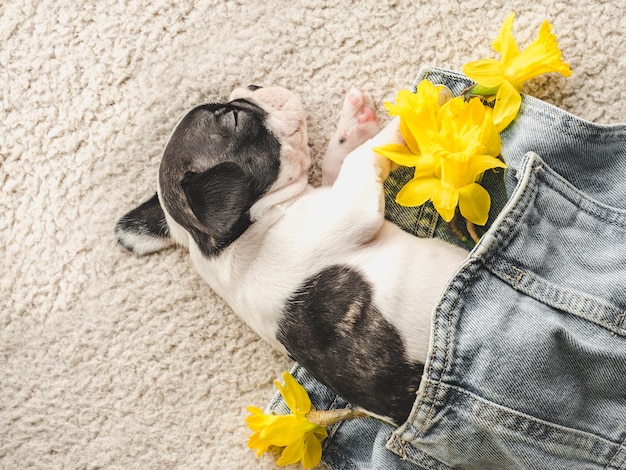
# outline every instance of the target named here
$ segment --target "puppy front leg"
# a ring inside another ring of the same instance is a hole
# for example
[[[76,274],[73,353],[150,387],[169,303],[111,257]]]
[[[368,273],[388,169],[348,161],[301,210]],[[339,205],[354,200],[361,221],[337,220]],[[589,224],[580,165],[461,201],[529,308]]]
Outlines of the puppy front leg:
[[[346,156],[360,145],[372,137],[380,130],[371,98],[367,93],[358,88],[352,88],[346,96],[344,100],[337,128],[329,143],[322,165],[322,186],[332,185],[335,181]]]
[[[403,143],[399,128],[399,118],[395,118],[378,134],[357,148],[346,157],[336,180],[332,187],[332,200],[334,205],[332,211],[343,230],[348,237],[361,242],[368,242],[380,229],[384,220],[384,200],[383,183],[389,174],[391,163],[387,158],[374,152],[372,148],[389,143]]]

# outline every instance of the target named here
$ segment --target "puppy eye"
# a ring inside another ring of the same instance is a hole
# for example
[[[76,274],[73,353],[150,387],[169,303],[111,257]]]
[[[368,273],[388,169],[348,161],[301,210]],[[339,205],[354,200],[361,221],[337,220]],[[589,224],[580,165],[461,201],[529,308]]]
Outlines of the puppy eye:
[[[239,111],[235,109],[233,109],[232,112],[234,123],[234,127],[236,130],[238,123],[238,117]]]
[[[223,127],[232,129],[236,130],[239,123],[239,109],[227,109],[225,108],[214,113]]]

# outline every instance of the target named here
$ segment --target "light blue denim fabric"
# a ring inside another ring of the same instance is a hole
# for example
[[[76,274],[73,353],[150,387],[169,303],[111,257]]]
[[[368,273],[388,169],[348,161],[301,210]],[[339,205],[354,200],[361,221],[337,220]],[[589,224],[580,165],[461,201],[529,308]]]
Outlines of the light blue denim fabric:
[[[324,444],[323,461],[332,469],[569,469],[626,469],[626,125],[602,126],[589,123],[539,100],[524,96],[519,117],[502,133],[503,156],[509,167],[505,177],[508,201],[444,291],[434,312],[429,356],[411,417],[398,429],[374,419],[360,419],[335,425]],[[428,207],[402,213],[392,204],[390,218],[418,236],[450,236]],[[350,406],[297,365],[293,372],[310,393],[314,406],[320,410]],[[457,95],[470,83],[462,75],[435,68],[422,69],[416,81],[426,78],[446,85]],[[276,396],[269,407],[277,412],[287,412],[284,404]],[[391,185],[402,185],[401,181],[392,178]]]

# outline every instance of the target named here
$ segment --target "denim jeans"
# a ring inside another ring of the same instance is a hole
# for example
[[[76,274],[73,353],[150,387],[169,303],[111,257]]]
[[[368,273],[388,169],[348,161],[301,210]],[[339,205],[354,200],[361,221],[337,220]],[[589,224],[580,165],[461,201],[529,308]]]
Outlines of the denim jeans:
[[[485,182],[494,200],[487,230],[442,293],[433,315],[429,354],[412,413],[406,423],[397,428],[374,419],[358,419],[331,427],[322,459],[332,469],[609,469],[626,469],[626,125],[595,125],[531,97],[524,96],[518,118],[502,133],[503,155],[509,169]],[[402,208],[393,203],[393,196],[411,175],[410,170],[393,173],[386,185],[388,218],[418,236],[436,236],[458,242],[429,204],[419,208]],[[310,393],[314,406],[320,410],[350,406],[297,365],[293,372]],[[463,75],[429,67],[419,72],[416,83],[425,78],[448,86],[456,96],[470,83]],[[278,395],[269,406],[277,412],[287,412]]]

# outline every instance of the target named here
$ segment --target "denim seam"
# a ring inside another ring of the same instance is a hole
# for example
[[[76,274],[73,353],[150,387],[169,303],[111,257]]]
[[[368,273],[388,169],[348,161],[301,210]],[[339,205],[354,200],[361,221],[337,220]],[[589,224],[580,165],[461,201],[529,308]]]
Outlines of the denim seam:
[[[419,409],[428,396],[430,403],[428,412],[421,424],[412,434],[415,436],[423,432],[425,427],[431,421],[437,405],[441,401],[440,396],[440,390],[443,377],[448,370],[451,357],[451,338],[450,340],[451,331],[452,317],[460,301],[461,297],[468,287],[477,270],[476,264],[467,266],[468,274],[463,283],[461,289],[457,291],[456,296],[453,302],[450,306],[446,319],[447,327],[445,343],[445,357],[444,362],[438,373],[438,378],[436,381],[428,380],[428,387],[430,394],[426,391],[421,397],[416,409]],[[438,343],[437,339],[438,333],[439,316],[436,316],[433,343],[433,356],[436,357],[438,350]],[[433,360],[429,364],[428,378],[432,372]],[[434,386],[434,391],[429,390]]]
[[[550,171],[541,171],[539,175],[541,182],[560,195],[575,206],[580,210],[598,220],[605,223],[617,226],[621,228],[626,228],[626,211],[604,204],[590,197],[584,192],[577,188],[557,173],[550,169]],[[556,179],[561,179],[560,184],[555,184]],[[562,183],[566,184],[565,189]],[[575,200],[574,195],[578,198]]]
[[[432,470],[453,470],[448,465],[424,451],[413,446],[410,446],[409,442],[399,438],[392,434],[387,442],[387,449],[399,456],[403,461],[407,461],[419,466],[421,468]],[[407,453],[407,447],[411,448]],[[428,467],[424,467],[424,465],[428,465]]]
[[[421,205],[415,218],[413,226],[413,229],[412,233],[416,235],[421,236],[422,229],[421,227],[421,223],[423,223],[425,218],[425,205]]]
[[[515,235],[514,227],[520,224],[521,219],[535,199],[540,187],[539,182],[549,187],[593,217],[609,216],[610,221],[602,220],[622,227],[621,216],[626,214],[619,210],[593,200],[564,180],[568,186],[564,188],[553,183],[562,177],[549,168],[544,168],[544,164],[540,157],[532,163],[532,174],[533,178],[529,180],[525,189],[530,189],[526,194],[522,194],[514,209],[497,228],[493,235],[495,243],[489,252],[480,257],[488,270],[505,281],[510,280],[514,288],[544,303],[591,321],[613,332],[625,336],[626,332],[622,326],[626,319],[626,311],[619,307],[583,294],[574,293],[558,287],[537,276],[532,276],[527,272],[504,258],[496,257],[497,253],[501,252]],[[561,300],[554,294],[550,300],[540,293],[541,287],[547,285],[561,292],[568,301]],[[504,263],[510,269],[516,271],[516,275],[512,276],[499,266]],[[614,320],[610,322],[604,320],[603,312],[609,314]],[[576,201],[572,200],[574,194],[579,198],[584,199]],[[525,158],[538,158],[531,155]],[[500,237],[504,230],[504,237]],[[586,309],[581,309],[581,305]],[[499,240],[500,244],[496,246]]]
[[[620,444],[586,431],[571,428],[538,418],[533,416],[487,400],[468,391],[451,384],[440,382],[446,389],[447,394],[451,393],[468,400],[478,408],[470,408],[464,407],[476,420],[481,421],[487,426],[499,428],[504,432],[510,432],[527,438],[542,439],[547,445],[556,444],[577,450],[582,446],[584,451],[596,458],[596,463],[606,459],[611,448],[617,447],[605,469],[618,470],[622,468],[621,466],[613,466],[613,462],[624,450],[624,443]],[[391,444],[395,448],[389,450],[401,452],[401,457],[416,464],[420,464],[410,453],[431,459],[437,463],[437,468],[449,468],[446,464],[423,450],[416,447],[415,442],[408,442],[404,440],[398,441],[397,436]],[[543,438],[528,435],[488,414],[490,412],[495,412],[500,416],[509,417],[515,421],[537,425],[548,434]],[[607,452],[599,451],[596,446],[600,444]],[[411,452],[406,451],[407,446],[411,446]],[[417,440],[417,436],[413,436],[413,440]]]
[[[593,131],[597,135],[601,135],[602,142],[622,142],[626,136],[626,129],[621,125],[606,125],[596,124],[582,119],[568,112],[558,108],[548,108],[547,111],[553,111],[557,109],[559,113],[565,113],[565,115],[555,116],[552,112],[548,112],[544,109],[538,109],[532,106],[523,106],[522,111],[526,117],[535,119],[540,123],[559,133],[578,139],[582,137],[593,142],[600,140],[588,135],[582,136],[580,132],[573,131],[555,122],[555,118],[569,117],[575,120],[576,124],[584,126],[586,131]],[[540,101],[535,98],[524,94],[525,101]]]
[[[602,441],[603,446],[612,447],[617,446],[617,452],[619,452],[623,444],[619,444],[605,438],[589,432],[568,427],[544,420],[491,401],[479,396],[459,387],[450,384],[446,384],[452,393],[463,395],[473,403],[480,407],[492,409],[500,414],[511,415],[513,418],[538,424],[542,428],[549,428],[550,433],[558,439],[553,440],[560,445],[565,445],[569,447],[580,447],[580,443],[589,440]],[[476,414],[474,411],[470,410],[475,419],[483,421],[487,424],[493,425],[516,433],[520,432],[499,421],[483,414]],[[597,457],[601,458],[605,455],[596,451],[592,448],[584,450]],[[570,437],[574,440],[563,439],[563,436]],[[535,435],[533,438],[538,439]]]
[[[433,237],[435,232],[438,220],[438,213],[434,210],[432,210],[431,216],[429,220],[430,220],[430,222],[427,233],[429,238]]]
[[[450,289],[442,295],[445,296],[452,291],[458,281],[463,278],[461,289],[456,290],[456,296],[453,302],[448,308],[445,347],[445,356],[443,365],[440,369],[436,382],[429,380],[427,388],[414,409],[418,411],[428,397],[431,402],[427,413],[418,428],[411,426],[414,430],[411,434],[415,436],[422,433],[434,415],[436,406],[440,401],[440,388],[443,376],[448,372],[451,359],[451,329],[452,319],[462,295],[468,288],[480,269],[480,264],[484,264],[492,257],[493,253],[505,248],[513,235],[511,228],[518,224],[532,202],[536,197],[537,185],[533,183],[532,178],[529,174],[529,179],[525,188],[519,188],[521,192],[519,200],[493,234],[493,241],[491,253],[487,252],[485,257],[478,255],[474,263],[470,261],[463,269],[465,276],[461,273],[450,285]],[[432,356],[437,358],[440,316],[435,314],[435,321],[433,331],[433,349]],[[532,171],[535,175],[542,168],[542,161],[528,162],[533,164]],[[431,377],[434,361],[429,361],[428,374],[424,377]],[[533,159],[530,155],[527,159]],[[431,390],[434,385],[434,391]]]
[[[415,217],[413,225],[412,234],[422,238],[433,238],[437,226],[438,218],[437,212],[433,208],[429,207],[428,202],[419,206],[418,212]]]
[[[535,200],[539,189],[536,180],[538,173],[543,169],[543,162],[539,160],[527,162],[532,166],[525,188],[518,188],[522,192],[519,199],[510,212],[498,226],[492,235],[493,239],[490,249],[485,253],[480,253],[478,256],[483,264],[488,262],[509,245],[516,233],[516,229],[532,204]],[[526,159],[531,160],[537,157],[530,155]]]
[[[331,426],[326,442],[329,443],[332,438],[336,433],[339,428],[343,423],[343,420]],[[338,397],[336,394],[335,397],[329,405],[324,408],[329,410],[340,409],[344,409],[348,407],[342,407],[338,405]],[[328,444],[325,444],[324,447],[327,447]]]
[[[592,322],[621,336],[626,336],[626,329],[620,327],[626,314],[622,309],[610,304],[602,299],[583,293],[572,291],[557,285],[531,272],[523,270],[504,258],[499,258],[485,264],[486,268],[497,277],[508,283],[515,289],[544,304]],[[506,270],[514,270],[519,274],[515,277],[508,274]],[[613,322],[607,321],[607,317],[618,320]]]
[[[620,470],[626,468],[626,438],[620,446],[613,455],[611,459],[606,466],[604,470],[615,469]],[[613,462],[620,453],[622,453],[624,458],[621,464],[615,463],[620,466],[614,466]]]

